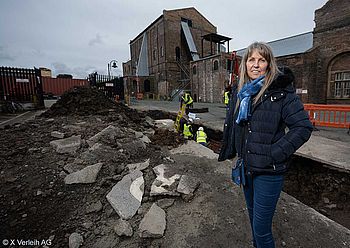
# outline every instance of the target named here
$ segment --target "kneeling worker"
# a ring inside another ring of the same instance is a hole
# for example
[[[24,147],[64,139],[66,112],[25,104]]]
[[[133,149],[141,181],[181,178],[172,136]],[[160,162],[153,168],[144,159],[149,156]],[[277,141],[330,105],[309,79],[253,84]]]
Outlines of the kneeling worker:
[[[190,123],[191,122],[186,122],[188,123],[184,123],[183,130],[183,134],[185,139],[192,139],[193,137],[193,132],[192,127]]]
[[[196,142],[201,144],[205,146],[207,146],[207,136],[205,132],[204,133],[204,129],[203,127],[199,127],[197,132],[196,133]]]

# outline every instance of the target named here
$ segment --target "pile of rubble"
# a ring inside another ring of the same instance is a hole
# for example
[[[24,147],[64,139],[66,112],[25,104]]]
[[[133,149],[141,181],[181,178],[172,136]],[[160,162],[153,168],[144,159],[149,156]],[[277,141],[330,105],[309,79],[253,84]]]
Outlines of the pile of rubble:
[[[185,174],[177,174],[168,166],[175,163],[168,150],[177,147],[185,141],[172,130],[172,121],[156,121],[149,117],[109,100],[96,90],[88,88],[76,88],[62,96],[60,100],[41,116],[33,120],[2,131],[0,155],[1,173],[0,206],[1,232],[7,237],[26,239],[51,239],[54,247],[67,247],[68,241],[70,247],[78,247],[82,244],[87,247],[128,247],[132,244],[144,245],[152,244],[154,238],[162,238],[166,229],[166,210],[177,201],[190,201],[200,184],[198,179]]]

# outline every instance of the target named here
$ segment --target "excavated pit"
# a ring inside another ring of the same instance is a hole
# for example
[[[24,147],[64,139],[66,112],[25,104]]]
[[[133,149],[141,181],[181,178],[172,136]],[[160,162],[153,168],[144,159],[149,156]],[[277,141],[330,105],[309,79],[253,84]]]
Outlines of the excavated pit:
[[[293,155],[290,161],[290,168],[286,175],[283,191],[316,210],[322,214],[342,225],[349,229],[350,229],[350,172],[340,171],[333,167],[310,159],[295,155]],[[222,135],[223,135],[221,131],[214,130],[208,127],[204,126],[209,139],[208,146],[211,149],[216,153],[219,153],[221,145]],[[156,111],[158,116],[160,116],[175,119],[175,117],[162,111]],[[193,123],[193,131],[197,130],[199,126]]]
[[[294,197],[305,204],[313,208],[324,215],[342,225],[350,229],[350,173],[346,172],[340,171],[335,168],[310,159],[295,155],[293,155],[290,161],[290,168],[286,175],[283,191]],[[214,152],[218,153],[220,149],[222,137],[222,132],[205,127],[209,140],[209,146]]]

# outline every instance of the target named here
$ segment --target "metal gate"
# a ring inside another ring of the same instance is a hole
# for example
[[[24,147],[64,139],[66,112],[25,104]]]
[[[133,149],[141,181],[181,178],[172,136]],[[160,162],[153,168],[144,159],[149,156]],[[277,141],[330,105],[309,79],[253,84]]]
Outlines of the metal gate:
[[[101,91],[109,98],[113,100],[117,99],[123,101],[124,99],[124,87],[123,78],[121,77],[114,77],[106,75],[102,75],[95,73],[91,73],[93,74],[89,74],[88,80],[91,86],[93,86],[97,88]]]
[[[0,102],[4,102],[8,101],[15,102],[22,104],[27,103],[31,103],[33,107],[38,108],[44,107],[43,90],[42,91],[41,75],[40,70],[35,68],[33,69],[20,68],[4,67],[0,67]]]

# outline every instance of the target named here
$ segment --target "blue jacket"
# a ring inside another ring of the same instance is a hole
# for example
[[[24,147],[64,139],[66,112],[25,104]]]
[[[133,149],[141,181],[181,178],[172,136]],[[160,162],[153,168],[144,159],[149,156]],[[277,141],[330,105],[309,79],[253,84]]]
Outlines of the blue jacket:
[[[282,67],[280,73],[256,104],[252,106],[252,114],[249,121],[239,125],[235,122],[238,113],[235,109],[237,98],[237,87],[233,87],[224,127],[223,142],[218,161],[234,158],[238,154],[239,157],[244,159],[247,173],[284,173],[288,168],[288,160],[292,154],[310,138],[313,128],[308,115],[303,106],[292,85],[294,78],[292,71],[286,67]],[[288,126],[288,133],[284,132]]]

